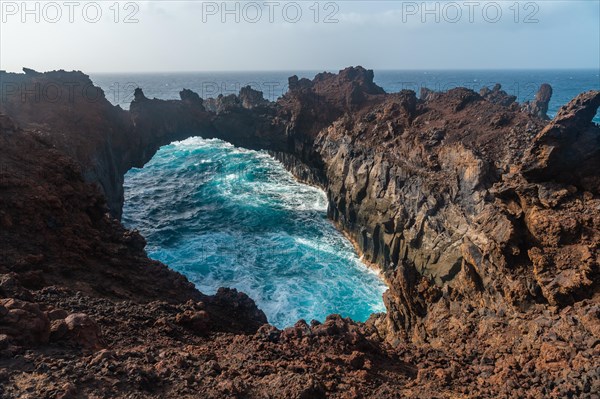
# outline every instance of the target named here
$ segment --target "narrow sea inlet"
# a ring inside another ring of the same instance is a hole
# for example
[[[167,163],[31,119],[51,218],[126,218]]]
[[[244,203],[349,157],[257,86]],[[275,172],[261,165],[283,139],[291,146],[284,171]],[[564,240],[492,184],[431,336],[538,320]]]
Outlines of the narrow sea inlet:
[[[281,164],[265,153],[238,148],[220,140],[207,140],[196,137],[162,147],[145,168],[129,170],[125,178],[125,201],[123,221],[127,227],[139,229],[146,238],[148,255],[184,274],[204,293],[212,294],[220,287],[232,287],[247,293],[267,315],[269,322],[278,327],[290,326],[299,319],[323,321],[328,314],[337,313],[358,321],[365,321],[371,313],[385,311],[381,296],[386,288],[380,278],[360,261],[352,245],[326,218],[327,199],[322,190],[297,182]]]

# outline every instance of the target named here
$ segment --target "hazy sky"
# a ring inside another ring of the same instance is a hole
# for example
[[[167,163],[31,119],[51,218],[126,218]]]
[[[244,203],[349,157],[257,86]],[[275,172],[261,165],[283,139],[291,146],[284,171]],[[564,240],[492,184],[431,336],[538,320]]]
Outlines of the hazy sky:
[[[278,1],[264,2],[139,1],[135,2],[83,1],[27,2],[25,11],[22,1],[0,0],[0,69],[17,71],[26,66],[37,70],[72,69],[94,72],[205,71],[226,70],[336,70],[349,65],[360,65],[375,69],[596,68],[600,68],[600,0],[571,1],[427,1]]]

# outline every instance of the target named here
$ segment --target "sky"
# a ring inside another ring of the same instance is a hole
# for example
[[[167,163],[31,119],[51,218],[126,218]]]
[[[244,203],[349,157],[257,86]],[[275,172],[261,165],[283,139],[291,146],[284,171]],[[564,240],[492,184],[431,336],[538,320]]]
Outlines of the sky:
[[[0,0],[0,69],[19,72],[24,66],[41,71],[57,69],[82,70],[88,73],[111,72],[247,71],[290,70],[337,70],[350,65],[361,65],[373,69],[529,69],[600,68],[600,0],[566,1],[369,1],[365,0],[337,1],[167,1],[14,1]]]

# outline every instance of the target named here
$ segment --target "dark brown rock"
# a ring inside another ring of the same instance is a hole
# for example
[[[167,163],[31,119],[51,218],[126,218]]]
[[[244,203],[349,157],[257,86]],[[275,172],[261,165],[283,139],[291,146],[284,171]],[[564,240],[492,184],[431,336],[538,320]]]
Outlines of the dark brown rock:
[[[101,334],[100,329],[96,322],[92,318],[85,314],[81,313],[73,313],[63,320],[67,329],[66,338],[80,345],[85,348],[92,349],[99,349],[101,346]]]
[[[536,180],[556,180],[568,184],[574,184],[586,190],[596,193],[600,193],[600,180],[597,172],[600,167],[600,127],[591,122],[600,106],[600,91],[592,91],[582,94],[560,109],[555,118],[541,131],[536,136],[524,162],[523,173],[528,178]]]
[[[177,314],[174,321],[178,324],[185,326],[200,335],[205,334],[209,331],[210,325],[210,318],[207,312],[202,310],[198,311],[187,310],[182,313]]]
[[[58,319],[60,320],[55,320],[51,322],[50,333],[50,340],[54,342],[59,341],[65,337],[69,333],[69,329],[64,319]]]
[[[12,298],[0,300],[0,306],[3,308],[0,311],[0,334],[5,334],[13,341],[27,345],[35,345],[47,343],[49,338],[50,330],[50,322],[45,314],[40,308],[38,304],[24,301]]]
[[[549,84],[545,83],[540,86],[534,100],[530,103],[524,103],[523,109],[527,112],[542,119],[548,120],[550,119],[547,114],[548,108],[549,103],[552,95],[552,88]]]
[[[263,92],[253,89],[249,86],[246,86],[240,89],[239,98],[243,107],[248,109],[252,109],[261,106],[267,106],[269,102],[263,96]]]
[[[31,301],[33,297],[30,292],[23,287],[16,277],[16,273],[6,274],[0,275],[0,297],[9,298],[13,298],[20,299],[26,301]]]
[[[496,84],[491,90],[486,87],[481,89],[479,94],[488,101],[492,103],[501,105],[507,107],[514,103],[516,100],[516,96],[512,95],[508,95],[505,91],[501,89],[501,84]]]
[[[183,89],[180,93],[180,97],[182,101],[187,102],[193,105],[198,107],[202,107],[203,106],[203,102],[204,100],[196,93],[191,90],[187,89]]]

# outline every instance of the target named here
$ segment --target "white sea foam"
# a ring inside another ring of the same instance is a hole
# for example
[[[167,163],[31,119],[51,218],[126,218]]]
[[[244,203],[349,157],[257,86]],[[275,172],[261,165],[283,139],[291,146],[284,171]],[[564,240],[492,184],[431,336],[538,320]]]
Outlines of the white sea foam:
[[[220,140],[194,137],[163,147],[144,169],[132,171],[126,178],[126,202],[124,220],[142,231],[148,241],[148,253],[186,275],[203,293],[212,294],[221,286],[234,287],[249,294],[265,312],[271,322],[280,327],[291,325],[300,318],[323,320],[327,314],[337,313],[363,320],[371,313],[384,311],[381,295],[386,288],[374,272],[361,263],[352,246],[326,218],[327,200],[323,190],[298,183],[282,164],[265,153],[237,148]]]

